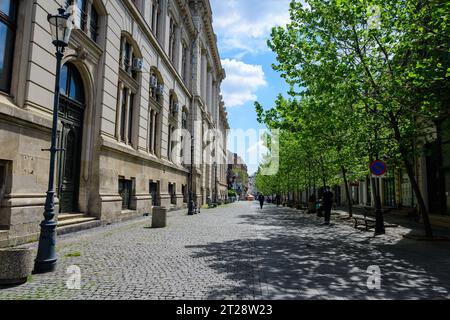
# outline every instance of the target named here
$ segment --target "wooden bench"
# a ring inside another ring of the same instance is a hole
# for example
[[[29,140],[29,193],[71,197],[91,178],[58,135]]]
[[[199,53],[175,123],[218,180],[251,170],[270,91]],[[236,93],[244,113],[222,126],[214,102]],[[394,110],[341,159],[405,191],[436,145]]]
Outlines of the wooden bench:
[[[306,204],[302,203],[297,203],[296,205],[296,209],[303,211],[306,211],[308,208]]]
[[[375,209],[370,207],[363,207],[363,216],[353,216],[353,218],[355,222],[354,228],[357,229],[359,225],[363,225],[365,226],[365,230],[368,231],[376,226],[376,216]],[[382,209],[382,214],[384,214],[392,210],[390,209]],[[397,225],[389,225],[389,228],[390,226],[394,227]],[[385,227],[388,227],[388,225],[385,225]]]

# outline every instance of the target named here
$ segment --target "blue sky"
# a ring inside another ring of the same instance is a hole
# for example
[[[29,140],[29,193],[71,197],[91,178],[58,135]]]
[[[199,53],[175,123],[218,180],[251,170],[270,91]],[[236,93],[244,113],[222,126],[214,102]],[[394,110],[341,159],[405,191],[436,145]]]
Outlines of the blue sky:
[[[267,41],[270,37],[270,32],[273,26],[278,25],[284,26],[289,20],[289,0],[210,0],[213,12],[213,26],[218,38],[218,45],[223,65],[228,75],[222,85],[222,92],[229,116],[229,122],[232,129],[254,129],[258,130],[265,128],[256,121],[254,102],[257,101],[267,108],[272,106],[278,94],[287,92],[288,88],[277,72],[273,71],[272,64],[276,62],[274,53],[267,47]],[[259,142],[248,141],[245,146],[240,146],[239,150],[232,150],[232,142],[229,142],[230,150],[239,154],[248,164],[250,173],[256,172],[257,166],[253,152],[259,154],[264,151]]]

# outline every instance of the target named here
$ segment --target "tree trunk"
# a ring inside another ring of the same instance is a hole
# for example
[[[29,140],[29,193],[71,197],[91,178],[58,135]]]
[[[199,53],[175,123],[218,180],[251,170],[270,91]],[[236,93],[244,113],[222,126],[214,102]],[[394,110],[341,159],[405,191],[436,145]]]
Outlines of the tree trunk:
[[[401,151],[404,162],[405,167],[411,184],[417,199],[422,216],[424,224],[426,236],[432,238],[433,234],[428,212],[425,203],[415,176],[412,164],[409,161],[403,154]]]
[[[326,186],[326,177],[324,165],[323,158],[321,155],[320,159],[322,172],[322,176],[323,188],[326,188],[327,184]]]
[[[343,176],[345,187],[346,196],[348,205],[349,218],[352,218],[353,216],[353,210],[352,199],[351,199],[349,187],[346,174],[346,170],[344,166],[342,164],[341,168]]]
[[[417,199],[420,211],[422,216],[425,229],[426,237],[432,238],[433,234],[428,212],[421,192],[419,186],[415,177],[413,166],[410,162],[408,157],[408,153],[405,147],[402,143],[401,134],[396,119],[391,114],[391,123],[393,126],[395,134],[395,138],[399,144],[399,148],[404,164],[406,170],[412,187],[415,195]]]

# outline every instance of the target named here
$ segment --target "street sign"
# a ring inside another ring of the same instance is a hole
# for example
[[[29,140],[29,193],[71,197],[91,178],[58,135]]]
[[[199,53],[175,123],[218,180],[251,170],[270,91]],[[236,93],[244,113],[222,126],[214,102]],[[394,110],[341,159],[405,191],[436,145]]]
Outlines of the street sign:
[[[369,166],[371,171],[373,175],[377,176],[381,176],[385,174],[387,172],[387,168],[386,163],[380,160],[374,160]]]

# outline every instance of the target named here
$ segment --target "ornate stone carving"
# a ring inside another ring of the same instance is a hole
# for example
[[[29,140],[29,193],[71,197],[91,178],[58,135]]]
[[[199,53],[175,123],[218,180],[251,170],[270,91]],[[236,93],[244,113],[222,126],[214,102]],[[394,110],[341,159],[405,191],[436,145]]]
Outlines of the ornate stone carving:
[[[82,60],[86,60],[88,57],[88,53],[84,46],[80,45],[79,45],[76,50],[76,54],[78,59]]]

